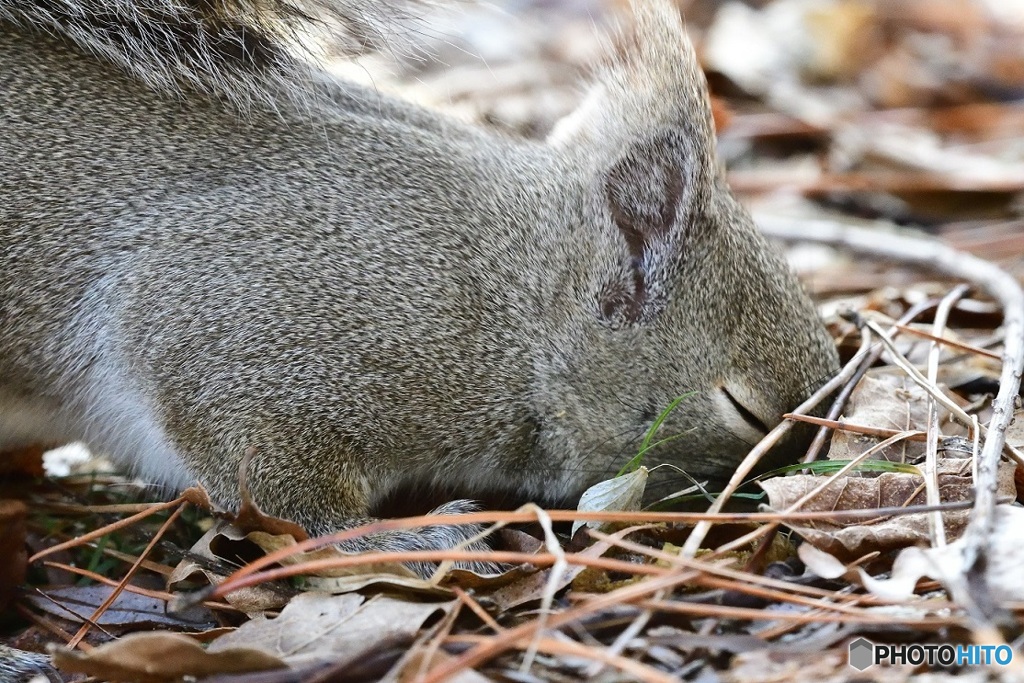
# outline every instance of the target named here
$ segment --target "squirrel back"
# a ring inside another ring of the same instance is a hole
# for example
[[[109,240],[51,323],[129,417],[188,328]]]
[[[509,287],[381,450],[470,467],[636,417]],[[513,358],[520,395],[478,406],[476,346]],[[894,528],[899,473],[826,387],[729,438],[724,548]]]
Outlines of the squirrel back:
[[[249,451],[248,485],[258,505],[321,532],[349,526],[375,513],[395,487],[433,488],[472,498],[499,489],[521,499],[563,503],[626,463],[665,405],[693,391],[664,421],[662,445],[646,461],[670,462],[698,479],[724,480],[750,446],[836,369],[836,351],[797,281],[729,192],[715,159],[713,126],[704,80],[675,8],[666,0],[639,3],[631,49],[605,69],[583,104],[542,143],[498,135],[325,76],[304,41],[353,15],[365,23],[407,6],[389,2],[183,1],[0,0],[0,153],[5,165],[0,184],[0,449],[30,441],[84,440],[158,482],[179,488],[198,480],[224,505],[238,504],[238,465]],[[361,539],[352,548],[450,547],[466,534],[441,527]]]
[[[223,98],[244,109],[254,106],[278,107],[283,96],[305,104],[323,98],[340,84],[323,72],[324,58],[386,48],[392,51],[415,48],[403,37],[418,28],[419,9],[430,0],[230,0],[223,2],[193,0],[1,0],[0,20],[61,37],[85,52],[109,62],[154,89],[183,94],[190,89]]]

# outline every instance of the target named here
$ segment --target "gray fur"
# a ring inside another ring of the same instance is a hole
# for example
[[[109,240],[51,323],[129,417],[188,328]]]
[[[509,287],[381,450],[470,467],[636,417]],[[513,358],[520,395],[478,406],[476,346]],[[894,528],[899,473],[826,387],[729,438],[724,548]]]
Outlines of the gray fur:
[[[278,99],[292,97],[303,106],[319,105],[338,84],[325,77],[320,66],[325,56],[357,53],[370,49],[413,50],[412,32],[424,30],[417,21],[419,9],[431,0],[225,0],[6,0],[0,3],[0,19],[65,38],[86,52],[109,61],[154,88],[183,94],[194,89],[225,99],[244,108],[254,105],[272,108],[280,106]]]
[[[29,681],[50,681],[56,683],[63,681],[59,673],[53,668],[47,655],[10,648],[4,645],[0,645],[0,683],[29,683]]]
[[[142,44],[113,61],[102,40],[71,20],[47,21],[45,7],[104,8],[128,27],[121,43],[138,37],[152,7],[193,14],[198,26],[247,25],[279,55],[288,55],[287,39],[274,28],[288,2],[0,0],[0,245],[0,450],[31,441],[83,439],[157,482],[178,488],[199,480],[221,504],[236,505],[238,460],[255,447],[248,478],[255,501],[267,511],[327,532],[365,519],[395,486],[438,487],[468,496],[500,488],[520,499],[564,502],[621,467],[661,409],[684,391],[697,391],[668,418],[664,434],[684,434],[647,457],[649,462],[669,461],[698,478],[724,479],[761,432],[743,413],[772,426],[837,367],[835,350],[799,284],[730,194],[718,172],[705,84],[675,10],[664,0],[641,3],[633,49],[605,71],[585,103],[544,143],[505,138],[323,76],[290,80],[289,70],[262,62],[211,63],[219,52],[181,53],[175,43]],[[445,547],[461,539],[459,532],[380,536],[352,547]],[[314,117],[301,103],[310,89],[330,96]]]

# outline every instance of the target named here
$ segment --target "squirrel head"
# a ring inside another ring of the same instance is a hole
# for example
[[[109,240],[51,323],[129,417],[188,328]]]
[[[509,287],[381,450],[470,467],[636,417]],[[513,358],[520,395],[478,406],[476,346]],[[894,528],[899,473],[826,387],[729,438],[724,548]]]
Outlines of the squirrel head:
[[[573,469],[613,473],[632,456],[655,419],[676,397],[693,392],[667,417],[654,441],[669,439],[646,455],[645,464],[672,463],[698,479],[726,480],[749,449],[770,429],[828,379],[837,369],[837,353],[813,306],[789,268],[729,192],[716,159],[713,124],[705,81],[676,10],[667,3],[647,2],[637,9],[637,37],[630,51],[609,68],[580,109],[557,127],[550,140],[582,179],[574,229],[570,231],[577,256],[563,298],[575,308],[561,316],[568,324],[540,360],[537,396],[541,424],[539,448]]]

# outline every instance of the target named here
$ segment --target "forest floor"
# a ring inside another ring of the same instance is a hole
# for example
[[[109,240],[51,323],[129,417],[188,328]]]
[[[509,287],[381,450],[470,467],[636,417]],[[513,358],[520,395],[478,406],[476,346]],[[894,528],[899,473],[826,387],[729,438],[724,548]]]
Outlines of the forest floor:
[[[512,567],[498,577],[451,569],[424,581],[400,566],[401,554],[362,561],[329,548],[311,549],[302,530],[248,508],[233,525],[196,489],[171,502],[95,459],[76,463],[74,451],[47,455],[30,451],[0,482],[0,652],[53,650],[60,674],[39,660],[50,680],[97,680],[356,681],[787,681],[1024,680],[1024,509],[1018,503],[1024,481],[1024,415],[1017,390],[1004,397],[1024,332],[1002,272],[1024,282],[1024,2],[992,0],[775,0],[751,2],[679,1],[711,86],[720,149],[730,185],[766,231],[783,238],[791,262],[818,303],[845,365],[828,419],[792,417],[821,427],[805,463],[745,485],[730,497],[675,477],[687,513],[639,506],[656,449],[639,466],[602,485],[577,512],[538,509],[474,513],[455,521],[497,524],[495,557]],[[604,51],[603,27],[630,20],[617,0],[507,1],[446,12],[407,54],[369,55],[337,67],[340,73],[512,135],[542,138],[581,101],[592,66]],[[432,521],[411,517],[387,523],[412,529]]]

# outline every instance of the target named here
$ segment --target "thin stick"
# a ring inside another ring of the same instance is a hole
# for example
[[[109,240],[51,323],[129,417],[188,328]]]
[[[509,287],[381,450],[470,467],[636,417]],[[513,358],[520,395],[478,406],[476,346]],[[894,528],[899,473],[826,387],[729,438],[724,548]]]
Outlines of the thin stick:
[[[44,630],[54,635],[58,638],[66,642],[70,640],[73,636],[62,628],[39,615],[21,604],[16,604],[14,609],[25,618],[31,621]],[[87,653],[95,649],[91,644],[84,642],[79,644],[79,649],[83,652]]]
[[[224,595],[239,589],[277,578],[283,568],[262,572],[266,568],[301,552],[328,546],[383,530],[416,528],[420,526],[473,524],[500,520],[506,523],[536,522],[535,513],[482,511],[462,514],[428,515],[400,519],[380,520],[362,527],[307,540],[272,552],[238,569],[217,586],[198,591],[192,598],[206,599]],[[893,507],[803,512],[786,515],[778,513],[721,513],[607,512],[567,510],[546,511],[552,521],[563,522],[582,520],[645,524],[658,523],[690,524],[701,521],[717,523],[756,523],[779,521],[847,521],[884,516],[914,514],[932,511],[929,506]],[[440,561],[446,559],[458,561],[537,562],[543,557],[549,565],[555,562],[554,556],[504,552],[409,551],[355,554],[335,560],[336,566],[348,566],[376,562]],[[968,500],[941,505],[942,510],[958,510],[970,507]],[[573,553],[565,557],[576,564],[587,564]],[[181,605],[194,604],[187,597]],[[305,563],[302,567],[311,567],[314,563]]]
[[[551,616],[547,626],[553,628],[576,621],[586,616],[610,607],[614,607],[646,597],[662,589],[670,589],[693,580],[698,573],[685,572],[672,572],[595,597],[585,603]],[[476,666],[513,647],[523,639],[531,636],[537,628],[537,621],[530,621],[487,638],[475,647],[431,671],[427,678],[417,683],[439,683],[450,680],[459,672]]]
[[[527,648],[522,662],[518,670],[525,675],[529,672],[538,651],[538,644],[543,635],[560,582],[568,570],[569,566],[566,555],[553,530],[552,523],[550,516],[538,506],[530,504],[524,507],[533,509],[537,517],[538,524],[542,527],[544,534],[544,542],[549,554],[556,559],[550,570],[547,582],[543,591],[538,625],[533,638]]]
[[[928,418],[927,423],[928,437],[926,443],[925,477],[927,501],[931,506],[941,503],[938,481],[938,447],[939,435],[938,412],[935,399],[929,394],[927,405]],[[933,323],[933,334],[940,339],[946,326],[950,310],[969,289],[968,285],[959,285],[945,296],[937,308]],[[936,512],[929,515],[929,530],[933,547],[941,547],[946,545],[946,535],[941,513]],[[938,390],[937,379],[941,349],[939,344],[933,340],[930,344],[927,373],[928,382]]]
[[[44,592],[38,588],[34,588],[35,593],[52,604],[59,609],[67,613],[84,624],[96,629],[100,631],[111,639],[117,637],[100,624],[89,617],[74,610]]]
[[[183,496],[164,503],[154,504],[138,513],[75,538],[40,551],[29,558],[28,562],[32,563],[42,558],[60,551],[76,547],[120,529],[128,527],[143,519],[161,511],[178,506],[187,499]]]
[[[823,623],[850,624],[886,624],[892,627],[893,617],[882,614],[876,614],[866,611],[862,614],[854,614],[790,612],[780,610],[770,611],[759,608],[750,608],[677,601],[658,601],[647,599],[635,602],[638,607],[646,607],[666,613],[685,614],[700,618],[715,617],[726,619],[739,619],[755,621],[793,621],[806,624]],[[912,627],[937,629],[962,624],[962,619],[951,617],[919,617],[915,619],[900,617],[900,626],[906,628]]]
[[[923,442],[927,440],[927,432],[914,430],[904,431],[856,424],[841,420],[833,420],[811,416],[786,413],[783,418],[820,426],[839,431],[843,431],[880,438],[889,438],[896,435],[903,435],[904,440]]]
[[[95,610],[90,621],[97,621],[102,615],[117,598],[140,567],[142,562],[168,529],[174,523],[184,510],[188,503],[183,501],[179,505],[162,525],[144,549],[139,558],[129,569],[119,584]],[[88,632],[90,628],[90,622],[86,622],[69,642],[68,647],[73,649],[78,645]]]
[[[630,574],[660,576],[668,573],[668,569],[654,565],[644,565],[614,558],[594,557],[580,553],[564,554],[560,557],[547,553],[531,553],[493,550],[483,551],[426,550],[422,551],[380,551],[349,554],[281,566],[239,576],[232,575],[230,585],[225,581],[215,587],[199,591],[196,595],[202,599],[218,598],[239,589],[294,576],[313,574],[324,570],[391,562],[395,563],[434,562],[449,560],[460,562],[480,562],[487,561],[508,564],[529,564],[539,567],[548,567],[560,565],[564,559],[568,563]],[[181,607],[190,606],[193,602],[184,596]]]
[[[845,383],[834,400],[827,414],[828,420],[836,420],[840,415],[855,387],[877,357],[875,354],[869,354],[861,355],[861,351],[866,351],[870,343],[870,335],[861,334],[861,345],[856,355],[862,358],[856,373]],[[808,463],[815,461],[824,445],[830,431],[829,427],[822,425],[817,432],[802,461]],[[789,417],[793,414],[785,414],[784,419],[794,419],[798,421],[807,416],[797,416]]]
[[[716,548],[711,557],[717,557],[743,547],[751,543],[758,538],[773,531],[780,525],[792,521],[791,515],[804,505],[818,495],[834,482],[875,453],[903,440],[909,435],[915,434],[915,432],[896,433],[897,434],[873,446],[864,452],[852,459],[840,469],[780,513],[780,519],[758,527],[747,533]],[[932,506],[934,512],[941,513],[942,509],[941,503],[938,507]]]
[[[774,428],[749,453],[736,470],[725,488],[708,509],[709,514],[719,513],[731,494],[741,486],[749,473],[763,456],[793,425],[792,420],[786,420]],[[816,406],[823,399],[842,386],[854,376],[868,352],[869,344],[862,344],[861,348],[839,373],[797,408],[793,413],[804,413]],[[694,557],[711,527],[711,521],[699,521],[681,549],[681,553],[688,557]]]
[[[549,654],[557,654],[593,660],[602,665],[610,665],[629,675],[629,680],[636,680],[645,683],[678,683],[679,679],[634,659],[624,657],[596,647],[589,647],[575,641],[542,637],[538,642],[538,649]],[[469,635],[450,636],[446,641],[455,644],[477,644],[487,641],[485,637]],[[521,640],[513,645],[522,646]]]
[[[112,587],[118,587],[121,583],[92,571],[58,562],[47,560],[43,565],[84,577],[99,583]],[[123,591],[159,600],[168,603],[176,597],[174,593],[143,588],[132,584],[126,584]],[[242,610],[225,602],[205,602],[200,604],[209,609],[215,609],[237,613]]]
[[[417,674],[414,680],[420,680],[426,675],[442,644],[451,634],[452,629],[460,614],[461,608],[467,604],[464,600],[456,603],[453,609],[432,629],[425,635],[426,640],[420,642],[421,654]]]
[[[883,350],[881,346],[876,346],[862,362],[857,372],[840,391],[833,403],[827,415],[827,419],[834,420],[839,418],[851,395],[863,377],[879,358]],[[822,427],[815,436],[803,460],[805,464],[816,460],[831,430],[827,427]],[[898,326],[900,322],[909,323],[925,311],[938,304],[930,299],[911,306],[894,326]],[[862,348],[870,342],[870,336],[866,337],[862,336],[861,344]]]
[[[885,332],[874,321],[864,318],[864,325],[870,328],[880,336],[880,340],[886,347],[894,364],[902,369],[912,381],[925,391],[937,402],[953,414],[966,425],[970,424],[971,418],[964,410],[935,386],[929,382],[926,376],[912,363],[907,359]]]
[[[645,608],[623,631],[619,633],[611,645],[605,651],[612,656],[620,656],[631,641],[640,634],[654,615],[653,611]],[[589,680],[598,676],[604,669],[608,662],[598,661],[586,670],[585,675]],[[654,594],[654,600],[662,600],[666,598],[668,592],[663,588]]]
[[[935,240],[912,236],[903,231],[890,233],[896,226],[890,222],[877,221],[875,226],[886,231],[863,229],[828,220],[805,220],[798,223],[785,218],[763,215],[757,220],[763,231],[776,237],[831,244],[874,256],[915,264],[969,282],[987,293],[1003,307],[1004,348],[999,390],[992,404],[993,415],[989,425],[989,433],[978,461],[978,473],[975,482],[975,502],[964,538],[963,552],[964,582],[985,594],[973,596],[979,608],[973,615],[979,624],[987,624],[994,618],[997,610],[984,573],[986,563],[983,559],[990,550],[998,486],[998,464],[1024,371],[1024,291],[1014,277],[987,261],[949,247]]]
[[[495,633],[501,632],[505,630],[471,595],[457,586],[452,586],[451,589],[458,599],[464,603],[471,611]]]
[[[710,562],[685,558],[679,555],[657,550],[634,542],[616,538],[595,532],[595,537],[617,547],[658,560],[668,563],[679,569],[692,570],[701,573],[693,582],[703,585],[725,588],[774,601],[785,602],[850,614],[864,614],[868,613],[865,609],[849,603],[858,601],[862,596],[855,597],[845,602],[835,602],[836,597],[833,593],[822,590],[818,597],[809,597],[791,590],[800,586],[777,579],[768,579],[759,575]],[[876,601],[872,605],[884,604]],[[826,599],[834,602],[825,603]]]
[[[908,325],[897,322],[891,325],[900,332],[913,335],[962,352],[978,355],[987,358],[995,360],[1002,360],[1000,355],[979,347],[952,340],[933,334],[928,333]]]

